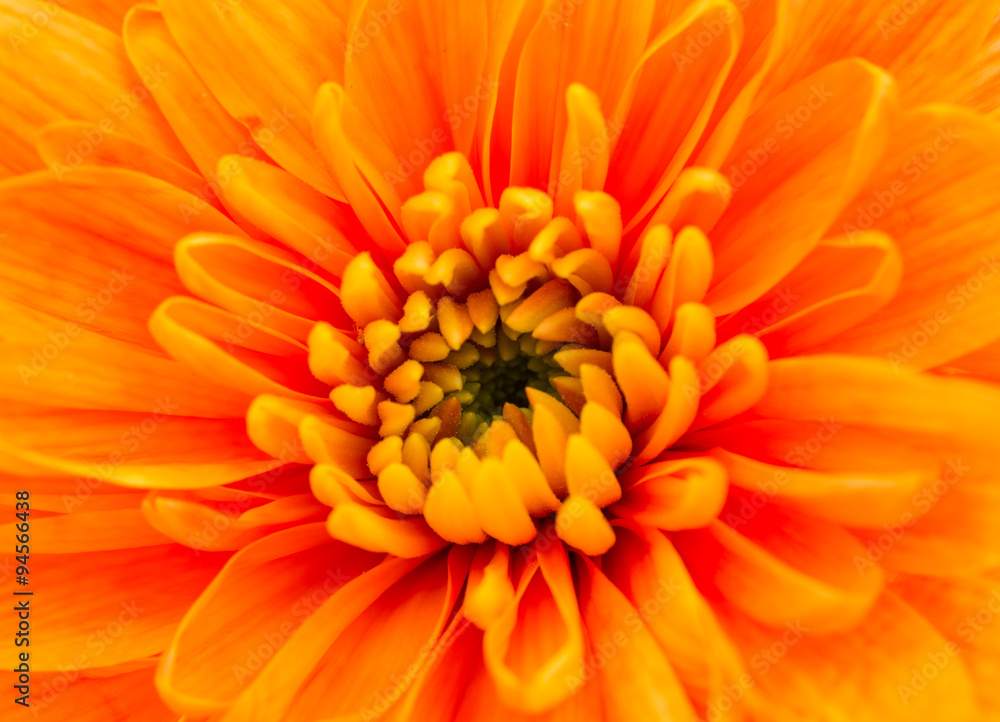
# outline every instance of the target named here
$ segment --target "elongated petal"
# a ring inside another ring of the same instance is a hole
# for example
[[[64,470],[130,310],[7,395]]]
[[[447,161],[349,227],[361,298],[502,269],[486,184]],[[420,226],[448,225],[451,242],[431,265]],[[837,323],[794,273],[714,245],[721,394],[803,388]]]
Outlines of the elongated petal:
[[[225,709],[260,670],[260,656],[267,660],[278,651],[308,617],[345,584],[377,563],[381,557],[331,540],[321,525],[309,525],[271,535],[249,546],[233,557],[188,611],[160,664],[158,675],[158,687],[173,707],[193,715],[209,714]]]
[[[324,166],[312,141],[311,114],[313,97],[323,81],[343,79],[343,61],[348,3],[302,0],[291,10],[258,0],[236,3],[207,4],[186,0],[169,0],[161,5],[166,22],[177,44],[221,105],[253,134],[255,142],[289,171],[331,197],[343,199],[343,194]],[[243,72],[249,62],[269,69],[261,75]]]
[[[29,720],[71,718],[79,722],[103,722],[116,716],[133,717],[143,716],[149,722],[177,722],[177,714],[167,708],[154,687],[149,665],[107,677],[85,677],[75,670],[32,674],[32,691],[29,708],[12,704],[6,718],[14,722],[25,722]],[[15,683],[15,673],[4,673],[0,682],[11,688]]]
[[[833,60],[855,56],[864,58],[889,70],[899,81],[903,99],[910,104],[945,98],[974,59],[997,13],[997,3],[992,0],[971,0],[958,7],[947,0],[929,0],[904,6],[890,0],[858,1],[835,3],[810,3],[799,6],[791,15],[790,29],[795,39],[776,62],[774,75],[766,82],[766,90],[785,87]]]
[[[1000,210],[1000,174],[1000,134],[994,124],[968,111],[944,106],[931,106],[907,113],[895,128],[884,159],[855,200],[846,207],[833,229],[856,236],[866,226],[888,234],[900,249],[904,273],[896,297],[867,320],[822,346],[824,350],[886,357],[898,367],[930,368],[971,352],[992,342],[1000,333],[994,315],[1000,307],[1000,266],[997,261],[1000,243],[994,230]]]
[[[487,668],[496,685],[499,696],[506,704],[530,713],[544,712],[567,698],[574,691],[573,678],[583,672],[583,632],[581,619],[566,552],[560,542],[539,552],[540,564],[525,574],[515,599],[501,617],[485,632],[483,652]]]
[[[734,197],[713,232],[712,241],[715,258],[715,280],[706,302],[718,315],[736,310],[761,295],[809,253],[847,202],[859,191],[885,145],[889,127],[888,119],[896,104],[892,78],[874,66],[855,59],[829,65],[769,102],[749,118],[722,169],[733,187]]]
[[[72,119],[103,123],[107,129],[127,135],[188,165],[190,161],[150,96],[147,86],[158,84],[163,69],[145,67],[135,70],[129,63],[117,29],[113,32],[73,13],[70,8],[56,7],[28,0],[5,0],[0,10],[0,29],[6,40],[0,53],[5,107],[16,108],[16,112],[5,112],[0,120],[0,127],[6,140],[2,176],[13,175],[42,167],[33,151],[35,130],[55,120]],[[45,67],[45,82],[39,82],[38,69]]]
[[[31,523],[32,545],[33,552],[43,554],[56,554],[99,551],[156,546],[166,544],[170,540],[148,524],[139,508],[122,510],[95,511],[36,519]],[[0,525],[0,532],[16,535],[15,522]],[[30,489],[34,485],[29,482],[23,485]]]
[[[964,660],[948,653],[948,642],[930,623],[892,594],[885,594],[865,621],[858,628],[835,635],[814,635],[807,625],[794,623],[776,631],[756,628],[739,618],[727,626],[747,660],[756,660],[755,674],[751,680],[762,695],[754,701],[763,719],[809,718],[819,710],[827,711],[828,719],[846,718],[860,722],[879,722],[890,719],[946,719],[965,722],[982,719],[976,707],[974,692]],[[930,681],[921,669],[939,659],[936,678]]]
[[[230,220],[201,200],[165,182],[133,171],[107,168],[81,168],[61,179],[49,172],[26,175],[0,183],[0,213],[10,234],[0,246],[1,295],[91,330],[152,349],[156,348],[146,327],[148,316],[162,299],[183,291],[172,268],[173,244],[197,226],[205,230],[243,235]]]
[[[147,413],[84,411],[11,404],[7,409],[17,412],[16,416],[3,416],[0,455],[6,464],[16,462],[26,465],[32,475],[50,476],[55,473],[78,477],[98,484],[107,481],[139,488],[201,488],[233,482],[278,467],[280,463],[254,449],[247,438],[243,419],[204,419],[187,417],[166,398]]]
[[[175,627],[191,603],[210,581],[225,560],[225,555],[197,553],[178,545],[166,544],[151,547],[73,554],[33,555],[32,582],[53,601],[62,600],[61,604],[39,605],[33,610],[32,663],[36,672],[103,668],[148,657],[164,651]],[[0,648],[5,668],[15,669],[17,649],[13,644],[6,643]],[[79,585],[80,568],[86,568],[93,584]],[[12,576],[3,586],[9,597],[15,581]]]

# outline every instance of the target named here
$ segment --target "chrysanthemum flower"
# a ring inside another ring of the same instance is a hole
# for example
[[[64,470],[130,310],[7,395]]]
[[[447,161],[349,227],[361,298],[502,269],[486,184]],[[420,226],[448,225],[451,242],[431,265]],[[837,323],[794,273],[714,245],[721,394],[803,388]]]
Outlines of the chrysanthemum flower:
[[[135,6],[128,0],[2,0],[0,271],[4,588],[32,589],[30,647],[13,645],[16,620],[2,629],[4,694],[13,698],[20,652],[30,652],[30,709],[4,699],[4,720],[522,720],[974,721],[1000,717],[1000,444],[996,439],[1000,394],[1000,79],[996,0],[510,0],[167,0]],[[30,491],[30,572],[23,583],[15,555],[14,491]]]

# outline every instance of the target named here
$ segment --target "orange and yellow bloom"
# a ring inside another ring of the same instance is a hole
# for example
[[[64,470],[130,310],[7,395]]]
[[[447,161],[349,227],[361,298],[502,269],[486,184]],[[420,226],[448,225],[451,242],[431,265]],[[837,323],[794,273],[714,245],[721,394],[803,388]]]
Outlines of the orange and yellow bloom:
[[[0,145],[0,456],[5,594],[29,566],[32,602],[30,707],[11,703],[3,719],[253,722],[348,720],[980,721],[1000,718],[1000,445],[996,437],[1000,390],[1000,0],[282,0],[0,0]],[[16,493],[30,492],[30,560],[14,557]],[[22,647],[3,641],[0,676],[12,690]]]

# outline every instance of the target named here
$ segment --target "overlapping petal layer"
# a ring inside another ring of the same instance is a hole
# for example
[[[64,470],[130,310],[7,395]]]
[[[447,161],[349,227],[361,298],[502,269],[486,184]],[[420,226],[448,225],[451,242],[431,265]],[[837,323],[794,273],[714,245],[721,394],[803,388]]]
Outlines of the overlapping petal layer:
[[[48,719],[147,719],[489,719],[978,720],[997,715],[993,591],[998,552],[996,238],[998,143],[994,21],[1000,2],[844,3],[497,0],[468,2],[196,2],[50,4],[5,0],[4,180],[0,185],[2,491],[32,489],[32,580],[51,597],[37,621],[34,705]]]

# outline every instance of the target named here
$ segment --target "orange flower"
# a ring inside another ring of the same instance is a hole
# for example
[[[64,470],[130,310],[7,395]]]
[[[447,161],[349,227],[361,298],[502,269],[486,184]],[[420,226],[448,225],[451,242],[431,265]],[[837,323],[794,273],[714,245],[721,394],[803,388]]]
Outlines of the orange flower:
[[[985,720],[1000,717],[1000,445],[995,441],[1000,394],[1000,42],[997,0],[692,0],[293,0],[3,1],[0,226],[4,586],[30,595],[29,647],[14,643],[17,619],[3,632],[4,720],[440,720]],[[30,556],[13,548],[26,523]]]

